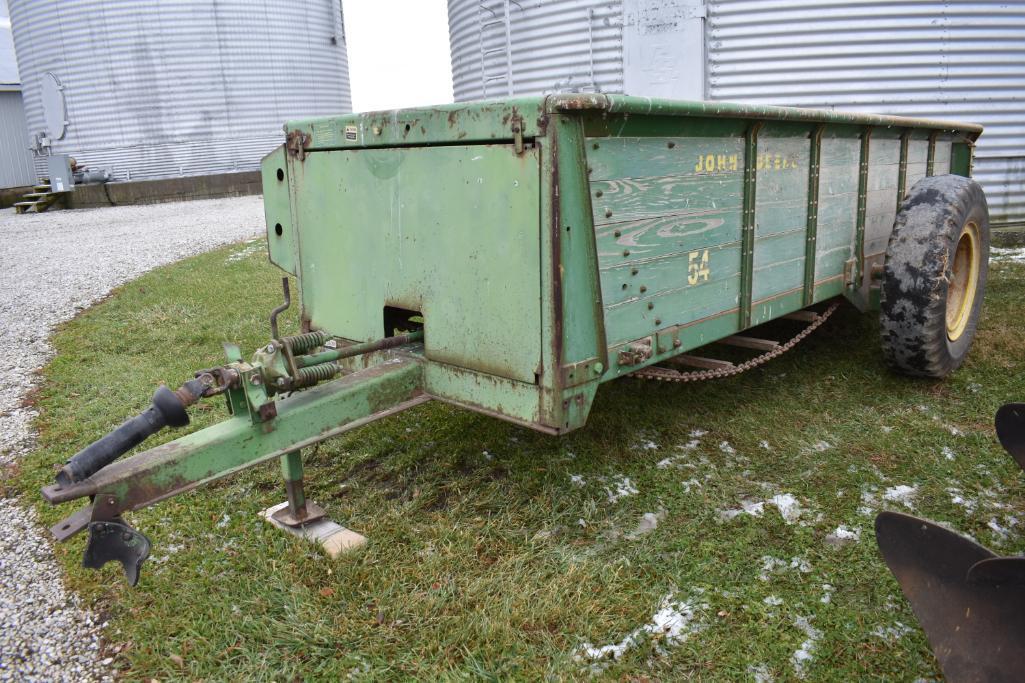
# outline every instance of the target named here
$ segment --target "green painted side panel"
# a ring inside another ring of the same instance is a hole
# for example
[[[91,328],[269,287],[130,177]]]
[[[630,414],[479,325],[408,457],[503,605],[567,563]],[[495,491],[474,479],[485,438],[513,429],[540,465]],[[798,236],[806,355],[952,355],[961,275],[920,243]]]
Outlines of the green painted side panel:
[[[756,239],[754,250],[754,270],[752,300],[757,301],[799,288],[803,288],[804,272],[806,229],[802,227],[788,232],[775,234],[769,237]]]
[[[844,264],[853,256],[856,233],[856,221],[858,198],[860,140],[856,138],[832,138],[824,137],[822,141],[822,166],[820,170],[820,186],[816,251],[815,278],[816,282],[843,274]],[[820,301],[821,289],[816,287],[815,299]]]
[[[426,358],[534,384],[541,360],[539,205],[539,162],[536,148],[516,156],[511,146],[480,145],[392,149],[314,152],[290,165],[295,187],[293,205],[300,230],[300,259],[304,310],[315,327],[352,340],[367,341],[383,337],[383,308],[392,306],[424,313]]]
[[[742,170],[744,141],[742,137],[621,137],[589,140],[588,162],[591,169],[591,181],[631,178],[646,178],[682,175],[719,175]]]
[[[760,302],[756,300],[752,307],[752,325],[758,325],[803,308],[803,289],[780,294],[771,299]]]
[[[804,286],[805,243],[807,236],[808,180],[810,157],[810,143],[808,135],[797,137],[774,137],[772,127],[759,133],[756,167],[755,237],[753,258],[752,297],[753,302]]]
[[[406,146],[415,145],[512,141],[514,125],[519,127],[524,137],[531,138],[542,134],[545,121],[545,106],[543,98],[531,97],[497,101],[453,104],[393,111],[378,111],[289,121],[285,127],[288,132],[296,131],[308,136],[306,149],[311,150]]]
[[[592,195],[601,201],[594,202],[596,225],[699,211],[717,210],[739,205],[741,181],[738,171],[710,177],[696,174],[685,174],[648,178],[638,178],[595,181],[591,183]],[[596,197],[599,190],[603,196]]]
[[[477,372],[439,363],[425,363],[424,368],[424,386],[428,394],[473,409],[483,408],[507,418],[535,426],[539,423],[546,424],[540,413],[539,393],[536,385],[507,379],[484,372]]]
[[[864,255],[869,256],[885,252],[896,216],[900,153],[901,144],[899,139],[883,139],[874,133],[870,142],[868,184],[867,190],[864,242]]]
[[[293,218],[291,212],[288,166],[284,146],[280,146],[261,160],[261,171],[269,256],[269,261],[288,273],[296,275],[297,232],[293,229]]]
[[[659,285],[659,289],[612,305],[606,304],[606,328],[610,345],[642,337],[664,327],[689,323],[737,306],[740,282],[740,244],[734,244],[709,250],[709,268],[711,273],[708,281],[690,284],[686,272],[679,269],[679,261],[670,262],[667,268],[675,286]]]

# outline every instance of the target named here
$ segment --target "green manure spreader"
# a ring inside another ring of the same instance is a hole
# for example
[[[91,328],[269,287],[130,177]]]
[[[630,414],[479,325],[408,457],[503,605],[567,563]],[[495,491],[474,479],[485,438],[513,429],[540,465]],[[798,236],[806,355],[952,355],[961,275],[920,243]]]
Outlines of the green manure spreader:
[[[894,368],[914,375],[941,377],[958,367],[968,351],[982,304],[989,248],[987,200],[971,176],[973,145],[982,128],[972,124],[820,111],[584,94],[551,96],[300,120],[286,125],[286,142],[261,162],[270,260],[297,280],[302,329],[279,334],[277,315],[292,302],[285,279],[285,302],[270,315],[271,340],[248,357],[229,343],[224,366],[202,369],[175,391],[161,386],[148,409],[69,459],[43,494],[52,504],[87,498],[88,505],[53,528],[60,540],[88,528],[87,567],[119,560],[133,585],[151,544],[122,515],[271,459],[280,459],[289,502],[267,512],[276,524],[308,534],[322,524],[334,525],[318,536],[331,553],[361,538],[329,521],[303,493],[302,448],[434,398],[556,436],[585,426],[598,385],[628,374],[675,382],[732,375],[782,353],[821,322],[842,299],[881,316],[883,353]],[[187,406],[213,395],[223,395],[230,416],[223,422],[121,460],[121,456],[160,428],[188,424]],[[752,327],[786,316],[799,332],[781,343],[744,333]],[[757,353],[740,364],[694,352],[715,341]]]

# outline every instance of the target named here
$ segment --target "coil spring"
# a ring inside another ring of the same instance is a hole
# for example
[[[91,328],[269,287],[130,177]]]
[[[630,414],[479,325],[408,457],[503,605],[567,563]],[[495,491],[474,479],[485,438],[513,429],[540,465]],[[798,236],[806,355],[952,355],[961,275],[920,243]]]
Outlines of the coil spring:
[[[325,332],[317,331],[298,335],[285,337],[281,341],[289,346],[293,354],[303,353],[322,345],[330,338]]]
[[[330,379],[341,371],[340,365],[335,362],[329,362],[307,367],[305,367],[298,370],[298,384],[301,386],[306,386],[314,384],[318,382]]]

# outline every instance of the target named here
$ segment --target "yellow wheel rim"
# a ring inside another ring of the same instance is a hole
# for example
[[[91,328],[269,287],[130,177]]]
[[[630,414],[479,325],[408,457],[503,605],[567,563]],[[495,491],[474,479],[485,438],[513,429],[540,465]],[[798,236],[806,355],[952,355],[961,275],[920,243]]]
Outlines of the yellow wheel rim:
[[[946,327],[948,339],[954,342],[963,335],[970,319],[976,294],[980,267],[979,230],[977,223],[971,222],[965,225],[954,252],[946,306]]]

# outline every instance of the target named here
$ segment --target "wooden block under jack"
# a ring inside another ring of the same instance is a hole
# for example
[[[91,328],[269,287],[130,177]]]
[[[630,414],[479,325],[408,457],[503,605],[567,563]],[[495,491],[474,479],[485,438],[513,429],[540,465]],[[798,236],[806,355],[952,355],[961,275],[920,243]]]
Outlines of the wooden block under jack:
[[[287,501],[265,509],[259,515],[276,527],[293,535],[315,542],[321,546],[331,559],[336,559],[342,554],[362,546],[367,543],[367,538],[326,518],[321,518],[307,524],[296,527],[290,527],[285,525],[273,518],[274,513],[288,506]]]

